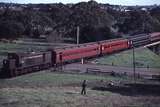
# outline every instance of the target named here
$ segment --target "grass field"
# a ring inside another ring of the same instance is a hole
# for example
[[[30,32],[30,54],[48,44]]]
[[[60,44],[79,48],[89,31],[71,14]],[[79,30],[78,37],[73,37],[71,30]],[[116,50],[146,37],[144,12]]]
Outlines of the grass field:
[[[21,76],[11,79],[1,80],[0,82],[1,86],[5,86],[7,83],[7,85],[12,87],[12,83],[15,87],[15,85],[25,87],[28,83],[30,87],[31,85],[40,87],[47,86],[47,87],[50,86],[59,86],[64,85],[70,83],[68,84],[73,84],[77,83],[75,84],[82,82],[84,80],[95,81],[100,80],[98,81],[103,80],[112,80],[116,81],[123,80],[127,79],[124,77],[124,78],[107,76],[108,77],[102,76],[91,75],[87,75],[81,74],[83,75],[73,74],[68,74],[54,73],[50,72],[47,70],[46,72],[42,72],[29,74],[27,75]],[[24,85],[25,83],[25,86]]]
[[[48,47],[44,46],[40,46],[28,45],[19,44],[9,43],[1,43],[0,41],[0,53],[2,54],[9,51],[10,52],[17,52],[15,51],[22,52],[26,52],[32,49],[36,51],[44,50]]]
[[[0,80],[0,107],[120,107],[124,106],[131,107],[135,106],[136,107],[154,107],[155,104],[158,107],[160,104],[159,99],[160,101],[160,99],[159,95],[149,94],[148,92],[143,95],[142,93],[133,95],[134,91],[133,89],[123,90],[121,91],[123,92],[109,90],[111,89],[100,91],[102,90],[96,90],[92,88],[95,87],[105,87],[107,86],[107,82],[111,81],[115,83],[119,82],[120,81],[124,83],[125,82],[131,81],[132,80],[128,78],[114,77],[110,76],[90,75],[80,74],[82,75],[74,74],[67,74],[57,73],[46,71],[42,71],[44,72],[40,72],[26,75],[10,79],[8,79]],[[84,79],[87,80],[87,95],[80,95],[81,87],[81,83]]]
[[[88,97],[102,96],[112,94],[109,92],[104,92],[104,93],[88,90],[88,94],[92,96],[85,96],[85,97],[80,95],[80,83],[85,79],[90,82],[96,81],[99,80],[117,80],[117,78],[113,78],[109,77],[110,78],[89,75],[85,75],[67,74],[61,74],[46,72],[39,72],[41,73],[36,73],[11,79],[3,80],[0,81],[1,86],[0,93],[0,97],[1,101],[0,102],[0,106],[21,107],[21,106],[26,107],[32,107],[36,106],[45,107],[68,107],[81,106],[85,105],[85,100],[89,101]],[[99,100],[94,103],[96,105],[100,104]],[[87,104],[87,106],[92,105],[92,102],[91,102]],[[91,100],[95,100],[97,99],[93,99]]]
[[[121,66],[132,67],[133,65],[133,51],[131,50],[127,50],[129,51],[124,51],[116,54],[108,55],[104,56],[104,57],[97,59],[96,60],[97,63],[102,64],[111,65],[113,64],[115,66]],[[160,68],[160,56],[157,55],[148,49],[144,48],[145,49],[136,49],[135,52],[136,67],[142,67],[146,68],[148,66],[152,68]]]

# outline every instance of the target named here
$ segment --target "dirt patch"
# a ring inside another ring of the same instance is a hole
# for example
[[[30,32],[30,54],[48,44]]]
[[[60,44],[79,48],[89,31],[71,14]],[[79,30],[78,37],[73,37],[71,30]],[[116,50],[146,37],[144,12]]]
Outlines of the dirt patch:
[[[94,90],[105,91],[109,91],[114,93],[118,93],[122,95],[129,96],[141,96],[139,95],[143,96],[141,95],[146,96],[160,96],[160,90],[159,92],[160,88],[160,85],[158,84],[135,84],[131,83],[133,84],[116,85],[111,85],[113,86],[109,85],[104,86],[96,87],[91,88]]]

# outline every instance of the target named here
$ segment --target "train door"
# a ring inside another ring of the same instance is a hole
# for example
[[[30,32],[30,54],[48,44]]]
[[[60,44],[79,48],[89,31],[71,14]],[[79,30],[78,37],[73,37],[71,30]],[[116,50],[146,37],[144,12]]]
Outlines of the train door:
[[[51,63],[52,61],[52,66],[55,66],[57,62],[57,53],[54,51],[52,51],[51,60],[52,58]]]

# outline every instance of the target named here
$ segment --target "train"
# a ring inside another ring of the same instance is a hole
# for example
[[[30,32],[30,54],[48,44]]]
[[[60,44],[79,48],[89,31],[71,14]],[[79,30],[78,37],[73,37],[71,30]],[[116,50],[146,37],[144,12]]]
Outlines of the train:
[[[0,77],[3,78],[8,78],[15,77],[17,76],[26,74],[31,73],[42,70],[57,66],[68,62],[78,60],[84,58],[90,58],[97,57],[103,55],[110,54],[117,51],[125,50],[130,48],[137,47],[145,45],[149,43],[152,43],[160,40],[160,32],[153,32],[155,33],[141,34],[132,37],[126,38],[121,38],[96,42],[86,43],[69,47],[56,49],[49,49],[45,51],[41,52],[21,53],[8,53],[8,57],[7,58],[3,60],[3,64],[1,69],[0,72]]]

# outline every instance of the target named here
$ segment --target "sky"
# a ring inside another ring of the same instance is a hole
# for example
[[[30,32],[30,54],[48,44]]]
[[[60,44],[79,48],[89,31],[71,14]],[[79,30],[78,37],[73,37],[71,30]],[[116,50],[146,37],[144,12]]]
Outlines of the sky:
[[[147,5],[160,4],[160,0],[96,0],[97,2],[102,3],[116,4],[121,5]],[[77,3],[82,1],[86,1],[86,2],[90,0],[0,0],[0,2],[4,2],[15,3],[57,3],[61,2],[64,3]]]

